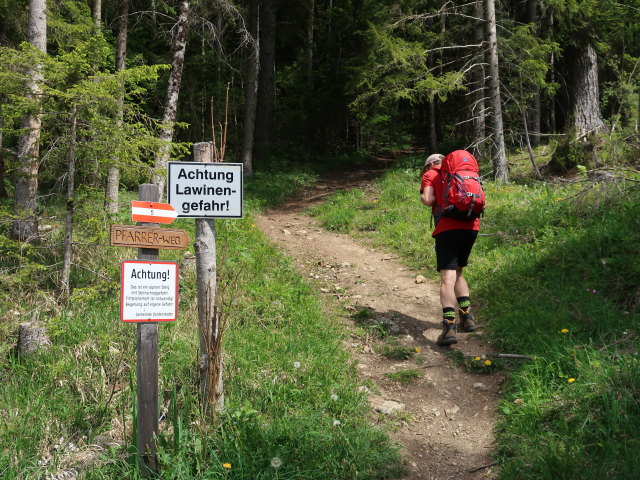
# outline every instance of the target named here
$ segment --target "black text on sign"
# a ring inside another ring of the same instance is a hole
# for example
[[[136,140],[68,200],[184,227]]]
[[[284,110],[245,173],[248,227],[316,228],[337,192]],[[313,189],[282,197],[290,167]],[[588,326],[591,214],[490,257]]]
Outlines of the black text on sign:
[[[169,162],[168,166],[167,197],[168,201],[178,213],[178,218],[243,218],[243,167],[241,163]]]

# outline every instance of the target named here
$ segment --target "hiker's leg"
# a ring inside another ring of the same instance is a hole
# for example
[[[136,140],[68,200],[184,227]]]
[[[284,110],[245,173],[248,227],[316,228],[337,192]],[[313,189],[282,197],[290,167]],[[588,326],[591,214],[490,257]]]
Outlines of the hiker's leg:
[[[463,274],[463,267],[458,267],[456,271],[456,276],[455,285],[454,289],[456,298],[463,297],[469,297],[469,288],[465,278]]]
[[[436,341],[437,345],[442,346],[448,346],[457,343],[456,332],[456,313],[455,308],[456,304],[455,289],[457,274],[457,269],[440,269],[441,279],[440,299],[442,306],[442,330]]]
[[[458,306],[458,314],[460,319],[459,326],[459,331],[466,332],[474,332],[477,328],[475,317],[471,311],[471,303],[469,293],[469,288],[465,279],[462,273],[462,267],[459,267],[457,271],[457,278],[455,286],[456,299]]]
[[[457,304],[456,293],[457,277],[458,279],[457,270],[447,269],[440,269],[441,278],[440,299],[442,308],[456,308]]]
[[[465,230],[463,231],[458,231],[458,247],[456,267],[456,272],[457,276],[455,286],[455,291],[456,297],[469,297],[469,288],[463,273],[463,268],[467,266],[469,257],[477,236],[478,231]]]
[[[439,234],[435,237],[435,245],[437,264],[437,268],[440,273],[441,277],[440,299],[442,308],[456,308],[457,305],[455,291],[458,248],[455,243],[454,238],[455,232],[450,231],[446,231]]]

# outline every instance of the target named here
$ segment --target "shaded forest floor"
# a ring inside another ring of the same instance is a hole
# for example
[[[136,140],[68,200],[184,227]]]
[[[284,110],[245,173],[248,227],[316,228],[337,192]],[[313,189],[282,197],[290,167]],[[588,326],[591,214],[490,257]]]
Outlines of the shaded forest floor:
[[[323,230],[315,219],[305,214],[306,209],[326,200],[334,192],[354,188],[369,191],[372,181],[390,165],[392,159],[379,158],[360,169],[335,173],[318,181],[314,188],[302,192],[297,197],[259,217],[258,226],[293,258],[300,272],[313,280],[330,305],[341,301],[353,315],[349,321],[351,334],[345,345],[357,362],[363,387],[368,389],[373,421],[383,422],[390,426],[392,436],[402,447],[409,471],[407,479],[463,479],[496,478],[493,458],[495,411],[505,373],[498,372],[490,374],[468,372],[455,358],[460,355],[482,355],[492,348],[483,341],[481,328],[474,334],[458,333],[459,343],[450,348],[438,347],[435,342],[440,330],[439,284],[420,279],[392,254],[349,236]],[[371,334],[375,330],[362,328],[364,324],[380,328],[384,335]],[[431,237],[425,236],[425,248],[433,248]]]

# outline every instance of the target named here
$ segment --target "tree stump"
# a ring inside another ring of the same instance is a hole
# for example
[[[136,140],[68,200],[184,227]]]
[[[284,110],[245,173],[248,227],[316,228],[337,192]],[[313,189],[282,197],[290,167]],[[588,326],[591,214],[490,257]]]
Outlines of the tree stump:
[[[195,272],[196,268],[196,257],[193,253],[186,251],[183,256],[180,265],[180,270],[183,275],[191,272]]]
[[[40,349],[48,347],[51,343],[47,335],[45,328],[34,322],[23,322],[19,327],[17,348],[20,355],[27,356],[34,353]]]

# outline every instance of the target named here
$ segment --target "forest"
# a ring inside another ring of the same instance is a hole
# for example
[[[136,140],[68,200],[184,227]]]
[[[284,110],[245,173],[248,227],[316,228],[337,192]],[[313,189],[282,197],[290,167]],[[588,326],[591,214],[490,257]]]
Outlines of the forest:
[[[348,192],[311,211],[327,229],[362,237],[397,253],[410,267],[426,273],[432,260],[414,222],[430,222],[416,204],[419,171],[426,156],[465,148],[477,158],[489,200],[479,269],[470,277],[478,286],[479,310],[494,319],[487,331],[497,347],[529,354],[531,363],[505,362],[501,368],[511,376],[499,410],[495,459],[499,478],[631,478],[640,466],[639,285],[640,195],[640,0],[581,0],[77,0],[0,0],[0,478],[50,478],[72,464],[88,478],[138,478],[135,450],[135,340],[128,325],[117,325],[120,262],[136,253],[107,246],[110,225],[132,222],[130,206],[142,184],[156,184],[164,202],[169,162],[194,160],[194,144],[209,143],[212,161],[242,164],[245,186],[246,216],[217,222],[221,317],[231,326],[224,339],[225,352],[242,352],[225,360],[227,407],[208,424],[198,405],[197,331],[172,325],[160,350],[160,409],[167,423],[157,441],[160,478],[407,478],[406,463],[386,430],[370,423],[347,353],[341,351],[335,310],[329,316],[287,258],[260,236],[254,218],[330,174],[371,167],[375,159],[393,159],[375,189],[375,202],[359,191]],[[309,375],[292,387],[266,378],[290,363],[290,348],[306,351],[316,364],[280,376]],[[180,309],[197,319],[195,272],[180,274]],[[44,335],[36,355],[21,355],[19,331],[26,322],[37,326]],[[102,454],[78,467],[68,450],[108,437]],[[326,418],[339,413],[351,419],[338,439]],[[319,401],[327,388],[346,402],[340,406]],[[186,263],[189,252],[166,251],[161,258]],[[567,392],[566,378],[581,380],[586,381]],[[558,344],[551,332],[572,331]],[[308,327],[302,340],[293,317]],[[195,236],[191,222],[175,222]],[[281,299],[289,300],[289,311],[279,311]],[[258,353],[245,343],[249,340],[264,350]],[[265,368],[250,374],[256,360]],[[523,311],[518,323],[510,312]]]

